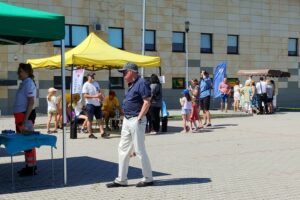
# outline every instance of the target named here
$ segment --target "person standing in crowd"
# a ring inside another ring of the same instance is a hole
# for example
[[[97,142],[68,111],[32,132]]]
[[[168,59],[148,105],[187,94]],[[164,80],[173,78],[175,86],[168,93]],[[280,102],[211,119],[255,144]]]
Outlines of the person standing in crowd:
[[[193,113],[191,117],[193,117],[194,120],[198,121],[198,126],[194,127],[196,128],[196,131],[201,129],[202,127],[203,129],[202,121],[200,117],[200,107],[199,90],[199,83],[197,79],[193,79],[192,81],[191,79],[191,86],[189,88],[190,93],[191,93],[194,100],[194,104],[195,104],[192,108],[192,113]],[[197,112],[193,112],[194,107],[195,108],[197,108]]]
[[[109,135],[104,132],[103,124],[102,119],[101,105],[100,102],[103,97],[102,93],[100,92],[100,88],[99,84],[95,81],[94,82],[95,77],[95,73],[90,71],[87,75],[88,79],[87,80],[84,84],[82,88],[82,92],[86,101],[86,109],[88,117],[88,121],[87,125],[89,134],[89,138],[96,139],[98,138],[92,133],[92,124],[94,116],[99,124],[101,137],[105,138],[109,136]]]
[[[123,73],[124,79],[128,83],[129,87],[122,104],[124,115],[124,120],[122,125],[121,138],[118,151],[119,153],[119,169],[118,176],[113,182],[106,185],[109,188],[120,187],[124,187],[128,185],[127,176],[128,171],[130,156],[134,148],[134,153],[140,160],[142,164],[142,169],[143,179],[135,186],[138,187],[152,186],[153,184],[152,170],[148,156],[145,146],[145,132],[147,120],[145,116],[150,106],[151,92],[150,86],[146,82],[145,80],[138,75],[138,68],[136,64],[128,62],[124,65],[123,69],[119,70],[119,72]]]
[[[117,112],[118,114],[119,112],[118,116],[119,115],[123,113],[120,105],[119,102],[118,98],[116,96],[115,92],[111,90],[110,92],[109,90],[109,95],[105,97],[103,103],[102,107],[102,111],[104,116],[106,126],[106,130],[110,130],[109,125],[108,127],[109,119],[110,118],[115,117]],[[112,124],[112,128],[117,129],[118,127],[118,125],[116,121],[113,121]]]
[[[267,96],[267,102],[268,110],[270,114],[273,113],[273,102],[274,90],[273,85],[270,80],[267,80],[266,90]]]
[[[250,84],[251,84],[250,82],[246,82],[246,84],[244,88],[243,87],[242,92],[244,95],[244,111],[247,113],[252,113],[250,104],[251,96],[251,89]]]
[[[36,119],[35,104],[37,89],[34,80],[34,76],[32,67],[30,64],[20,63],[18,69],[18,78],[22,81],[17,91],[14,101],[13,111],[15,120],[16,130],[17,133],[21,133],[25,127],[24,125],[29,123],[34,124]],[[36,164],[36,149],[25,150],[25,160],[26,166],[18,172],[20,176],[31,176],[36,174],[37,167]]]
[[[62,112],[62,96],[60,96],[62,95],[58,96],[56,100],[57,114],[58,129],[62,129],[62,122],[63,124],[62,120],[63,122],[62,117],[63,119]]]
[[[48,108],[48,112],[47,129],[47,133],[57,133],[58,124],[57,117],[57,99],[56,94],[57,90],[54,88],[52,87],[48,89],[47,102]],[[50,124],[52,120],[53,117],[54,121],[54,129],[52,132],[50,129]]]
[[[221,110],[223,113],[224,109],[224,105],[225,107],[225,112],[227,112],[228,106],[228,98],[230,94],[231,90],[231,89],[227,81],[227,80],[226,76],[223,81],[223,82],[220,83],[218,88],[221,93]]]
[[[272,108],[272,112],[273,114],[276,110],[276,88],[274,80],[270,80],[271,83],[273,87],[273,95]]]
[[[184,95],[179,100],[181,107],[181,111],[183,123],[183,128],[182,133],[188,133],[190,129],[189,125],[188,127],[188,123],[190,120],[190,116],[192,109],[192,100],[188,89],[184,89],[182,93]]]
[[[260,77],[260,81],[256,83],[257,98],[258,102],[259,112],[258,114],[262,114],[264,113],[263,109],[263,105],[261,104],[264,104],[265,111],[266,115],[268,112],[267,99],[266,86],[266,82],[265,82],[263,77]]]
[[[200,106],[204,113],[203,115],[204,121],[203,125],[205,125],[208,127],[212,126],[211,125],[211,116],[209,111],[210,107],[210,98],[211,94],[212,84],[211,80],[209,76],[209,73],[205,71],[202,71],[201,74],[200,88],[200,92],[199,96],[200,100]]]
[[[252,113],[257,113],[257,98],[256,89],[256,85],[255,81],[252,80],[250,84],[251,88],[251,97],[250,95],[251,103],[251,107]]]
[[[157,75],[156,74],[152,74],[150,78],[151,98],[151,103],[148,114],[149,122],[149,126],[150,134],[157,134],[160,130],[160,112],[162,105],[162,87],[159,79]]]
[[[198,108],[199,108],[198,104],[196,103],[196,99],[193,95],[191,98],[192,98],[192,107],[189,122],[190,120],[190,126],[192,130],[192,132],[196,133],[196,131],[197,133],[199,129],[200,130],[199,126],[197,125],[197,121],[199,121],[199,112]],[[193,126],[194,124],[194,128]]]
[[[245,82],[245,86],[248,82],[251,86],[252,79],[252,76],[249,76],[247,80]]]
[[[240,82],[241,81],[237,80],[233,89],[234,91],[234,102],[233,109],[234,107],[234,112],[237,112],[239,108],[241,94],[240,96]]]

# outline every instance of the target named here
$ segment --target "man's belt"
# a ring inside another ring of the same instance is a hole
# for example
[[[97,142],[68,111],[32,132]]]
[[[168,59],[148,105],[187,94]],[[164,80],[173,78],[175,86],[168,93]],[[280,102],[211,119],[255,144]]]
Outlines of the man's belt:
[[[130,119],[134,117],[137,117],[139,115],[125,115],[126,120],[127,119]]]

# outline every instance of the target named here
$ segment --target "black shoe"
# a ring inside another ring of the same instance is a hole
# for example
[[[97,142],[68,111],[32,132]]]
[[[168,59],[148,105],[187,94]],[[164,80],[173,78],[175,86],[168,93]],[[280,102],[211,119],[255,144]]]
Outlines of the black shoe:
[[[23,168],[17,172],[18,174],[23,173],[25,172],[23,171],[32,170],[34,170],[36,173],[37,167],[38,166],[35,166],[33,167],[35,169],[32,169],[32,167],[31,167],[26,166],[26,167]]]
[[[19,171],[18,172],[19,176],[22,177],[29,176],[33,176],[37,174],[36,171],[37,167],[36,169],[36,166],[32,167],[26,167]]]
[[[142,187],[153,186],[154,185],[153,181],[149,182],[146,182],[142,181],[138,183],[137,183],[136,187]]]
[[[103,138],[107,138],[106,139],[111,135],[108,133],[105,133],[101,134],[102,139]]]
[[[115,182],[110,183],[106,184],[106,187],[109,188],[122,187],[127,187],[127,185],[123,185]]]
[[[91,134],[90,133],[89,138],[93,139],[97,139],[97,137],[95,135]]]
[[[205,126],[210,127],[212,126],[212,125],[210,123]]]

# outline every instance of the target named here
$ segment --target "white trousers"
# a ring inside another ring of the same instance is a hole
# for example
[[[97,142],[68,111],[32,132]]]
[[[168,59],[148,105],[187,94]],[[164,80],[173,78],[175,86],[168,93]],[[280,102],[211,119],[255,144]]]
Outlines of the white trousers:
[[[119,155],[119,169],[118,176],[114,181],[120,184],[127,185],[127,177],[130,157],[130,155],[134,149],[137,157],[141,160],[143,177],[142,181],[149,182],[153,181],[152,175],[152,171],[149,159],[146,151],[145,144],[145,130],[147,121],[145,116],[139,123],[136,117],[128,119],[124,118],[121,134],[121,139],[119,145],[118,151]]]

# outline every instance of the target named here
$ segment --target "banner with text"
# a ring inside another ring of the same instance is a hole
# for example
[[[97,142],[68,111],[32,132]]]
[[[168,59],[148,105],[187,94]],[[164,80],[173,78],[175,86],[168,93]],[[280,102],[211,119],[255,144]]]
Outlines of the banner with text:
[[[82,92],[83,81],[84,73],[85,70],[83,69],[74,69],[73,72],[72,89],[72,93],[74,94],[78,93],[81,94]]]

